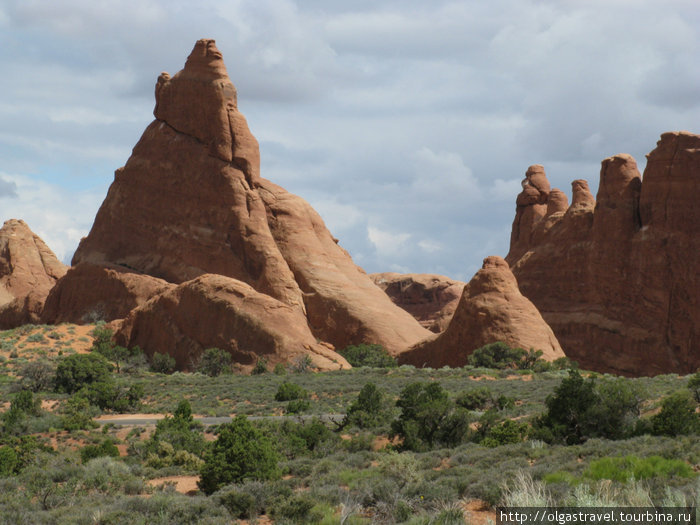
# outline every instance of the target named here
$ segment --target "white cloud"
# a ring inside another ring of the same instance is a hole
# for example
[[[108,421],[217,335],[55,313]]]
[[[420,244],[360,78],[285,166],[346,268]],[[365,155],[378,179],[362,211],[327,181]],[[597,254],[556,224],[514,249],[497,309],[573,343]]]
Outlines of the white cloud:
[[[405,243],[411,238],[411,233],[398,233],[382,230],[376,227],[368,226],[367,229],[367,237],[374,246],[379,255],[383,257],[396,255],[399,251],[405,247]]]

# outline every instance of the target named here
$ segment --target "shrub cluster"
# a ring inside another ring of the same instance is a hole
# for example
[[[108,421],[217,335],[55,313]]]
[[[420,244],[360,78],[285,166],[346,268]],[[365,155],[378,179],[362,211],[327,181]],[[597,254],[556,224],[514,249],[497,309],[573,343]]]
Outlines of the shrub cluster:
[[[361,367],[386,368],[397,367],[396,359],[390,356],[386,349],[380,345],[376,344],[362,344],[358,345],[351,345],[338,352],[354,367]]]

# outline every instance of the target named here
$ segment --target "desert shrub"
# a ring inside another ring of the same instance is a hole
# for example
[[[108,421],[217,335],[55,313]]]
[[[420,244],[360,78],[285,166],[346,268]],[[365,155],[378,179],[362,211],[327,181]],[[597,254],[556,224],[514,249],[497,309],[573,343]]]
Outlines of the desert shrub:
[[[27,425],[26,418],[33,416],[38,416],[40,413],[40,406],[41,402],[39,398],[34,396],[31,390],[22,390],[16,394],[11,402],[10,409],[5,412],[2,416],[3,426],[3,432],[8,433],[24,433],[27,429]]]
[[[662,407],[660,412],[651,418],[652,432],[656,435],[663,435],[674,436],[690,434],[694,434],[700,431],[700,421],[696,412],[696,404],[690,392],[686,391],[679,391],[665,398],[662,402]]]
[[[103,355],[106,359],[115,363],[117,373],[121,373],[121,366],[127,359],[130,355],[130,351],[126,348],[115,344],[113,340],[113,331],[103,325],[99,324],[92,330],[93,340],[91,351]]]
[[[45,361],[33,361],[23,365],[18,372],[21,379],[21,383],[22,387],[30,390],[36,392],[53,389],[55,374],[55,368],[49,363]]]
[[[399,436],[402,440],[401,449],[419,451],[428,450],[437,444],[441,443],[452,446],[457,444],[465,438],[470,419],[468,414],[462,410],[455,411],[446,391],[437,383],[411,383],[403,389],[395,405],[401,409],[399,417],[391,423],[391,437]]]
[[[58,392],[63,392],[71,394],[77,391],[86,385],[97,382],[104,382],[110,380],[112,367],[105,357],[97,353],[90,353],[88,354],[74,354],[63,358],[59,361],[56,371],[55,387]]]
[[[286,375],[287,371],[286,366],[282,363],[277,363],[274,368],[273,372],[275,375],[282,376]]]
[[[455,401],[457,405],[469,410],[481,410],[485,409],[492,404],[492,393],[488,387],[479,387],[462,392]]]
[[[251,375],[259,375],[264,374],[268,372],[268,360],[264,357],[259,357],[254,367],[251,372]]]
[[[473,351],[468,360],[469,364],[476,367],[503,369],[508,368],[519,368],[522,361],[527,354],[526,351],[520,348],[511,348],[506,344],[502,342],[496,342],[484,346]]]
[[[205,350],[200,357],[196,370],[211,377],[215,377],[231,371],[231,354],[224,350],[216,348],[210,348]]]
[[[292,497],[284,503],[274,515],[279,515],[295,523],[309,523],[308,516],[315,503],[311,497],[307,495],[301,494]]]
[[[643,458],[633,455],[628,455],[623,457],[605,457],[593,460],[584,472],[584,477],[595,480],[607,479],[624,483],[630,480],[644,480],[656,477],[667,479],[673,477],[691,478],[696,476],[691,466],[679,459],[667,459],[656,455]]]
[[[286,381],[279,385],[278,389],[275,395],[275,401],[289,401],[308,398],[309,394],[307,390],[297,384]]]
[[[106,438],[98,445],[87,445],[80,449],[80,454],[82,463],[87,463],[88,461],[97,457],[107,456],[112,457],[119,457],[119,451],[112,439]]]
[[[174,452],[181,450],[200,456],[204,453],[206,446],[202,430],[202,425],[193,419],[190,403],[186,400],[182,400],[178,405],[172,416],[167,416],[157,422],[156,429],[147,442],[147,450],[151,452],[157,452],[159,442],[167,442],[172,447]]]
[[[6,477],[17,473],[16,469],[17,469],[19,463],[19,459],[14,449],[9,446],[0,446],[0,477]]]
[[[319,418],[314,418],[310,421],[298,422],[288,419],[280,422],[274,421],[261,422],[261,427],[264,432],[269,435],[277,447],[279,453],[290,459],[315,453],[320,450],[324,450],[324,445],[336,443],[339,439]]]
[[[227,508],[234,518],[243,519],[248,519],[256,516],[255,510],[256,508],[256,499],[250,494],[233,489],[220,494],[218,497],[220,504]]]
[[[377,368],[386,368],[397,367],[396,359],[390,356],[386,349],[380,345],[376,344],[362,344],[358,345],[351,345],[338,352],[354,367],[361,367],[363,366]]]
[[[152,356],[150,366],[152,371],[157,373],[170,374],[174,372],[176,366],[176,362],[175,358],[166,353],[155,352]]]
[[[277,465],[279,457],[270,439],[250,423],[245,416],[238,416],[230,423],[220,426],[217,439],[206,453],[198,485],[203,492],[210,495],[224,485],[232,483],[237,483],[247,479],[270,480],[279,477],[280,473]]]
[[[362,428],[370,428],[381,424],[386,417],[387,413],[387,409],[384,399],[384,394],[377,387],[374,383],[366,383],[360,392],[357,399],[352,403],[348,409],[344,420],[342,426],[353,425]]]
[[[47,446],[40,442],[36,436],[23,435],[18,437],[10,436],[3,436],[2,442],[3,444],[0,448],[0,472],[8,472],[8,475],[18,474],[35,461],[39,455],[53,452],[52,448]]]
[[[308,411],[312,405],[308,399],[296,399],[288,402],[288,403],[285,409],[285,413],[290,414],[297,414]]]
[[[125,412],[136,409],[140,404],[140,400],[144,394],[144,390],[142,385],[136,384],[132,385],[127,389],[119,387],[111,379],[108,381],[100,381],[92,383],[84,387],[80,392],[89,400],[90,404],[98,407],[103,410],[111,410],[119,412]]]
[[[535,420],[533,436],[550,443],[557,442],[568,444],[582,443],[592,437],[602,437],[610,439],[619,439],[630,436],[634,431],[643,397],[641,389],[622,379],[607,381],[596,384],[594,378],[584,379],[577,370],[572,369],[555,390],[545,401],[547,412]]]
[[[97,410],[90,402],[82,391],[70,397],[64,405],[62,410],[63,414],[61,419],[63,428],[70,431],[94,428],[98,425],[92,420],[96,414]]]
[[[310,370],[313,364],[311,357],[307,354],[303,354],[294,359],[290,364],[289,367],[290,370],[295,373],[304,373]]]
[[[486,436],[481,442],[483,446],[494,447],[507,444],[519,443],[525,439],[529,428],[526,423],[521,423],[507,419],[490,428]]]
[[[693,397],[697,403],[700,403],[700,368],[696,373],[691,376],[688,382],[687,387],[691,392]]]

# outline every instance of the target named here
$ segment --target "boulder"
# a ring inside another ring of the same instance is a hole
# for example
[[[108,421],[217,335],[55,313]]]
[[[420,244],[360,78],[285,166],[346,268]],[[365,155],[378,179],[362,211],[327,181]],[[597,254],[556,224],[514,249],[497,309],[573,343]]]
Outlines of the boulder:
[[[552,331],[532,303],[520,293],[517,282],[505,260],[495,255],[485,258],[482,267],[465,287],[451,322],[445,331],[418,344],[399,356],[399,363],[438,368],[444,366],[459,367],[467,364],[469,355],[484,345],[500,341],[517,348],[541,350],[543,354],[542,358],[551,361],[564,356],[562,349]]]
[[[125,318],[131,310],[141,305],[151,298],[175,286],[161,279],[138,273],[123,267],[94,265],[90,263],[81,263],[68,270],[65,276],[58,280],[46,299],[41,316],[41,323],[56,324],[64,322],[78,324],[93,323],[100,320],[109,321]]]
[[[0,329],[12,328],[25,323],[37,323],[46,296],[57,280],[66,273],[68,267],[61,263],[40,237],[33,233],[23,220],[9,219],[0,230]]]
[[[313,367],[320,370],[347,369],[351,366],[327,344],[318,342],[307,326],[303,314],[300,310],[262,293],[243,282],[222,275],[205,274],[170,289],[133,310],[123,322],[115,335],[118,343],[130,347],[138,345],[149,354],[166,351],[175,358],[179,369],[191,370],[204,350],[210,348],[219,348],[229,352],[235,362],[248,369],[255,365],[259,358],[265,358],[270,365],[293,362],[300,357],[308,356]]]
[[[466,283],[453,280],[444,276],[432,274],[402,274],[391,272],[369,274],[373,282],[387,294],[395,304],[408,312],[426,328],[435,333],[442,332],[447,328],[456,308]]]
[[[585,181],[574,181],[572,205],[543,235],[534,227],[528,236],[532,241],[524,252],[521,244],[513,243],[507,258],[523,292],[538,308],[555,333],[567,355],[585,368],[627,375],[651,375],[663,373],[690,373],[700,367],[700,238],[697,233],[700,217],[696,203],[700,200],[700,136],[686,132],[663,133],[655,149],[648,156],[647,165],[642,178],[633,157],[625,154],[616,155],[602,161],[598,194],[594,200]],[[516,216],[524,213],[518,204]]]

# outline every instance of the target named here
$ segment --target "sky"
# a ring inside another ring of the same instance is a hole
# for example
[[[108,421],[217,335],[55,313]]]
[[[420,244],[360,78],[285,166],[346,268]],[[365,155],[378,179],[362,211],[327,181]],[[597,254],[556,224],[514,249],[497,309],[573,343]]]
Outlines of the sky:
[[[81,237],[87,234],[117,168],[124,165],[144,129],[153,119],[155,81],[161,71],[178,72],[198,38],[215,38],[238,92],[239,107],[261,145],[261,175],[310,201],[354,260],[368,272],[388,271],[441,274],[468,281],[488,255],[506,255],[519,185],[529,164],[543,164],[552,184],[570,195],[570,181],[584,177],[596,193],[601,160],[619,152],[634,155],[641,171],[661,132],[679,130],[700,133],[700,8],[698,0],[434,0],[430,2],[411,0],[198,0],[0,0],[0,219],[21,218],[68,264]]]

